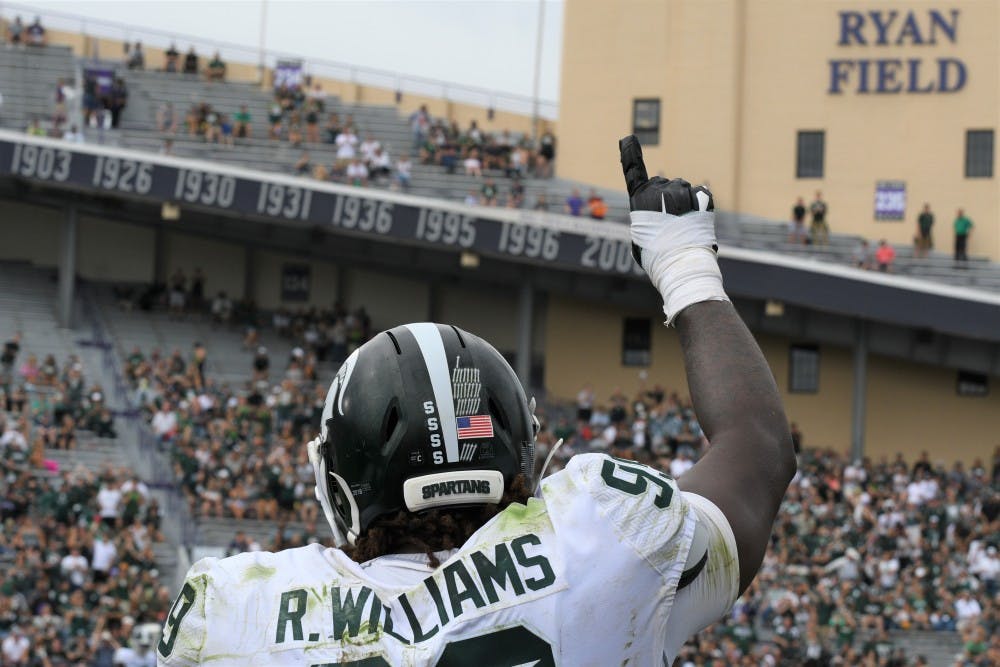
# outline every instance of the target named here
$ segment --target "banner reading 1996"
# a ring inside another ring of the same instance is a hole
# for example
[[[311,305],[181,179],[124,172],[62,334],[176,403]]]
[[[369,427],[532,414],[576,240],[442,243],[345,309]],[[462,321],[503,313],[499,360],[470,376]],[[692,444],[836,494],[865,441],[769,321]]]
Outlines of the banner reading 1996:
[[[611,223],[553,221],[551,216],[501,210],[491,213],[448,203],[296,178],[126,150],[65,144],[57,140],[35,138],[0,131],[0,177],[9,176],[57,187],[110,194],[153,202],[171,202],[241,217],[283,221],[368,237],[434,246],[596,272],[629,275],[642,275],[632,258],[626,229]]]

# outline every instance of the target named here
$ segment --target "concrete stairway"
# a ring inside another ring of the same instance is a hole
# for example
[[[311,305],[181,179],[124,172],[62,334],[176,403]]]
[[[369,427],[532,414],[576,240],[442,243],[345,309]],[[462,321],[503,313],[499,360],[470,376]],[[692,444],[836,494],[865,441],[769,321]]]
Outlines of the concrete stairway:
[[[961,639],[957,632],[907,631],[897,631],[889,634],[896,645],[904,648],[909,659],[922,655],[927,658],[930,667],[952,667],[955,656],[963,651]]]

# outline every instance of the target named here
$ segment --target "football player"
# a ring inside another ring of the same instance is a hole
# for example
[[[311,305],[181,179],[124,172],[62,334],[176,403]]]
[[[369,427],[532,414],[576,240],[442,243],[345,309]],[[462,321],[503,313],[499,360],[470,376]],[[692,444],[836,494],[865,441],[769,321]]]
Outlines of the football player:
[[[196,562],[167,618],[158,646],[159,664],[365,666],[670,665],[686,638],[722,616],[754,577],[768,543],[772,521],[796,466],[787,423],[774,381],[763,356],[724,292],[717,261],[712,194],[679,179],[648,178],[637,139],[632,135],[619,143],[630,203],[633,253],[663,297],[666,322],[679,330],[692,400],[711,448],[679,481],[646,466],[600,454],[577,455],[561,472],[537,480],[532,448],[538,422],[513,370],[489,343],[456,327],[430,323],[404,325],[379,334],[347,358],[329,389],[319,436],[307,446],[316,476],[316,494],[340,548],[311,545],[278,553],[254,552]]]

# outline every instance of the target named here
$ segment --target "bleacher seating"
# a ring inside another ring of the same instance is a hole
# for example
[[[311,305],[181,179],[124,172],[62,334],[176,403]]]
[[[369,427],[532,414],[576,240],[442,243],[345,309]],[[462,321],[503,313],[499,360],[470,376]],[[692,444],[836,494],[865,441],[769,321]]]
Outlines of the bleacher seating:
[[[0,340],[8,340],[18,332],[31,333],[30,350],[40,359],[49,354],[54,354],[61,362],[69,352],[80,353],[75,343],[75,332],[59,328],[55,310],[57,287],[54,271],[39,269],[26,263],[13,263],[5,262],[0,265]]]
[[[164,137],[155,130],[155,112],[162,102],[171,101],[182,126],[184,114],[193,101],[208,101],[223,113],[232,114],[246,103],[252,116],[253,138],[240,140],[232,147],[206,143],[199,137],[189,137],[181,126],[173,137],[175,154],[237,164],[248,168],[290,173],[302,150],[308,150],[314,162],[332,163],[335,157],[332,145],[304,143],[302,148],[291,147],[286,141],[267,140],[267,115],[271,100],[270,91],[248,83],[209,83],[199,78],[160,72],[130,71],[124,74],[130,90],[129,103],[123,113],[121,129],[102,133],[87,129],[87,139],[150,151],[159,151]],[[52,46],[42,49],[5,51],[0,63],[0,93],[4,93],[4,104],[0,111],[0,126],[23,129],[32,117],[41,117],[46,127],[52,110],[55,84],[61,78],[72,78],[76,67],[71,51],[67,47]],[[721,241],[742,247],[764,249],[848,265],[861,237],[836,233],[836,222],[827,247],[805,246],[787,243],[787,224],[738,214],[736,224],[720,228]],[[926,258],[914,258],[911,244],[896,245],[895,273],[936,282],[1000,290],[1000,265],[981,257],[972,257],[965,268],[957,268],[939,240],[939,249]],[[393,106],[347,104],[333,96],[326,97],[327,110],[339,113],[342,119],[351,114],[360,137],[370,131],[395,156],[410,151],[412,139],[407,119]],[[459,173],[449,174],[440,166],[414,164],[411,193],[459,201],[471,190],[477,190],[483,181]],[[561,212],[565,199],[575,187],[585,196],[591,186],[564,180],[525,178],[526,206],[532,206],[539,194],[545,195],[549,212]],[[609,220],[625,220],[627,207],[625,194],[617,189],[596,188],[609,206]],[[510,188],[510,180],[500,173],[490,174],[502,194]]]
[[[99,351],[89,345],[81,345],[81,330],[60,329],[55,315],[56,289],[55,275],[53,271],[21,263],[1,262],[0,268],[0,343],[9,339],[19,332],[23,333],[21,360],[32,354],[40,360],[51,353],[61,365],[72,353],[78,357],[89,374],[88,382],[97,381],[102,364]],[[69,470],[81,465],[96,474],[109,465],[120,466],[129,464],[128,443],[113,439],[99,438],[85,432],[78,432],[77,447],[71,450],[45,448],[44,457],[55,462],[60,470]],[[177,544],[169,541],[153,544],[162,581],[172,582],[177,566]],[[109,406],[115,409],[123,408],[109,390],[106,395]],[[161,492],[153,489],[154,496],[158,496],[162,506],[167,504]],[[41,470],[37,473],[43,476],[52,474]]]
[[[218,382],[228,384],[235,389],[243,387],[250,378],[253,351],[244,349],[241,343],[242,331],[234,327],[213,325],[206,316],[190,316],[180,321],[161,311],[124,310],[120,308],[110,286],[95,286],[96,299],[104,314],[120,357],[124,359],[136,347],[147,353],[158,348],[165,356],[177,349],[188,359],[193,345],[197,341],[205,347],[208,355],[208,370]],[[265,328],[259,331],[261,345],[267,348],[270,358],[279,366],[289,358],[295,343],[276,335],[271,329]],[[322,370],[332,376],[332,371],[327,368]]]
[[[51,46],[47,48],[26,50],[0,47],[0,92],[3,96],[3,104],[0,108],[0,127],[25,129],[32,118],[37,117],[44,121],[43,127],[47,127],[53,111],[56,87],[61,77],[73,81],[76,66],[71,49],[63,46]]]
[[[294,148],[286,142],[269,140],[267,117],[273,94],[259,86],[245,83],[209,83],[198,78],[169,73],[131,71],[125,76],[130,90],[129,107],[123,112],[121,145],[152,151],[159,150],[163,136],[156,132],[155,115],[161,103],[170,102],[182,125],[184,115],[193,101],[208,101],[221,112],[232,115],[245,103],[251,115],[252,139],[240,139],[235,149],[218,144],[206,144],[202,138],[188,136],[182,126],[173,137],[175,155],[223,161],[251,168],[290,173],[302,150],[308,150],[313,161],[329,165],[335,161],[335,148],[330,144],[304,143],[301,148]],[[343,121],[349,115],[353,117],[357,134],[361,138],[369,132],[382,143],[394,158],[411,151],[412,135],[407,120],[395,107],[389,106],[347,104],[332,96],[326,98],[326,111],[338,113]],[[478,190],[483,181],[460,173],[448,174],[442,166],[414,164],[411,193],[452,200],[462,200],[470,189]],[[586,195],[588,186],[563,181],[528,178],[523,181],[527,204],[532,205],[539,194],[544,194],[550,211],[561,212],[564,201],[573,188],[582,188],[582,194]],[[597,188],[619,219],[623,219],[627,204],[621,191]],[[489,173],[502,193],[509,189],[511,180],[500,173]]]

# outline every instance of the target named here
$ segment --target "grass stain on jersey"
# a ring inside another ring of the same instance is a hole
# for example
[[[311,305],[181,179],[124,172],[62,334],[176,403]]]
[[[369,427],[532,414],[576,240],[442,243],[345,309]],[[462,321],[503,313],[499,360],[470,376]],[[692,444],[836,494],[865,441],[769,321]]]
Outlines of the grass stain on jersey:
[[[242,575],[242,583],[248,583],[265,580],[273,576],[276,572],[276,568],[262,565],[258,563],[254,563],[245,570]]]
[[[512,503],[494,518],[495,527],[502,535],[511,537],[534,532],[544,532],[551,529],[551,523],[548,516],[545,503],[541,500],[534,498],[529,498],[526,504]]]

